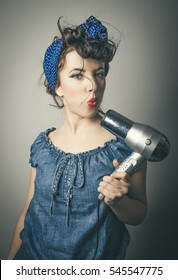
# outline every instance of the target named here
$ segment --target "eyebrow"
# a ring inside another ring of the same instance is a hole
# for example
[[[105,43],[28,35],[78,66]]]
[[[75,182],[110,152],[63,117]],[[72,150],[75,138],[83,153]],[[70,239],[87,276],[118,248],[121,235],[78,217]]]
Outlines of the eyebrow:
[[[86,71],[82,68],[76,68],[72,69],[69,73],[73,72],[74,71],[78,71],[82,72]]]
[[[70,73],[74,71],[86,72],[84,71],[87,71],[82,68],[76,68],[72,69],[69,73]],[[104,70],[104,67],[100,67],[96,69],[93,70],[95,71]]]

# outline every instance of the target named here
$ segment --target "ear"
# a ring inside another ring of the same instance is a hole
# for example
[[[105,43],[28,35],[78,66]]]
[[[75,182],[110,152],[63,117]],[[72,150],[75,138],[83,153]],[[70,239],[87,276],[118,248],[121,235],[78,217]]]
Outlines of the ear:
[[[56,94],[60,97],[63,97],[63,94],[61,84],[60,86],[56,86],[55,89]]]

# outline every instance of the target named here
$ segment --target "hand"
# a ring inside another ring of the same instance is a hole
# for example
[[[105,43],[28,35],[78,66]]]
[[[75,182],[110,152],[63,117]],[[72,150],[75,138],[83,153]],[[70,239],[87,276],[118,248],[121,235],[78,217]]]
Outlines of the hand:
[[[109,176],[105,176],[103,177],[103,181],[100,182],[98,189],[98,191],[104,195],[104,200],[107,205],[113,205],[117,204],[117,203],[121,197],[128,193],[130,186],[130,176],[125,172],[116,171]],[[113,163],[114,167],[117,167],[119,164],[117,160],[114,160]]]

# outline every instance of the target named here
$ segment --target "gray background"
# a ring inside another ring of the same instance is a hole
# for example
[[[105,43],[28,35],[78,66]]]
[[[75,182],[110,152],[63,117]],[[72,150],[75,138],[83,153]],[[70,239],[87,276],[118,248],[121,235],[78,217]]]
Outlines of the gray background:
[[[115,58],[111,65],[111,69],[108,77],[103,108],[107,109],[111,108],[136,121],[149,124],[168,135],[171,143],[171,151],[169,157],[160,163],[148,163],[147,190],[149,205],[149,210],[146,218],[141,225],[134,227],[128,226],[132,238],[127,254],[127,259],[178,259],[178,242],[177,199],[178,195],[177,188],[177,118],[177,51],[178,1],[168,0],[94,0],[87,1],[79,0],[53,0],[47,1],[43,0],[7,0],[0,3],[0,92],[1,96],[0,109],[1,134],[0,159],[0,258],[5,259],[7,254],[13,230],[23,205],[27,189],[29,174],[29,167],[28,163],[30,147],[38,133],[49,127],[58,126],[62,119],[62,112],[48,105],[53,101],[45,92],[39,80],[42,72],[42,65],[43,55],[47,46],[51,43],[53,36],[57,34],[57,27],[56,23],[59,16],[63,15],[65,19],[74,24],[81,24],[88,16],[93,15],[120,29],[123,35],[122,42]],[[112,27],[109,27],[110,34],[117,39],[119,35],[118,31]]]

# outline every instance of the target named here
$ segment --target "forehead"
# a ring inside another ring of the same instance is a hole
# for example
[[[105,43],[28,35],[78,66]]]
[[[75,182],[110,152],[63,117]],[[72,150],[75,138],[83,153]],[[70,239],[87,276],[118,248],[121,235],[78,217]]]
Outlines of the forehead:
[[[85,59],[80,56],[75,50],[73,50],[66,55],[64,69],[69,71],[75,68],[78,68],[86,70],[94,70],[102,67],[103,69],[105,65],[104,62],[99,61],[94,59],[89,58]]]

